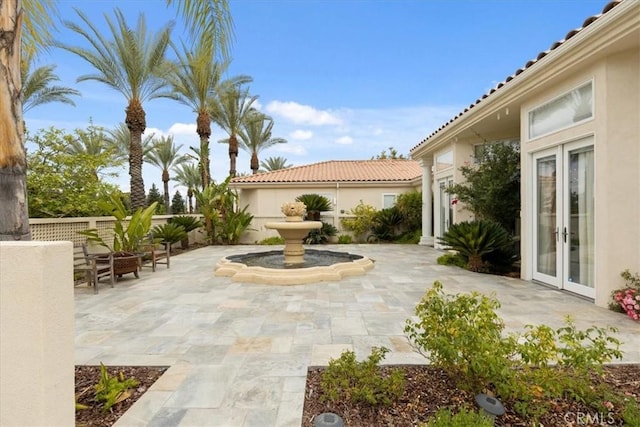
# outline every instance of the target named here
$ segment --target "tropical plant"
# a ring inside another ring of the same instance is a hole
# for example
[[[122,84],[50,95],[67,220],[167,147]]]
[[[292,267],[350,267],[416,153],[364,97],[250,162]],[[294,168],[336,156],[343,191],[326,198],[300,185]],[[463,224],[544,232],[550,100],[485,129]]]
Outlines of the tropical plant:
[[[330,238],[336,236],[338,231],[336,227],[332,224],[326,222],[322,222],[322,227],[318,229],[312,229],[303,241],[307,244],[324,244],[328,242]]]
[[[370,237],[378,241],[393,241],[399,233],[401,225],[403,224],[403,216],[395,206],[390,208],[386,208],[376,212],[374,218],[373,225],[371,231],[372,233]]]
[[[32,69],[34,58],[34,52],[28,52],[22,57],[21,64],[22,95],[23,114],[37,106],[55,102],[76,106],[71,96],[81,96],[80,92],[75,89],[63,86],[58,86],[52,83],[61,80],[54,72],[56,65],[45,65]]]
[[[116,7],[115,12],[115,21],[105,16],[112,38],[108,39],[103,36],[103,31],[90,21],[88,17],[78,9],[74,9],[86,28],[70,21],[64,21],[64,26],[83,37],[93,47],[87,48],[57,42],[57,46],[77,55],[93,66],[97,73],[79,76],[77,82],[93,80],[103,83],[121,93],[127,101],[125,122],[130,132],[129,168],[130,180],[130,190],[132,207],[136,209],[145,205],[145,192],[142,171],[143,154],[142,149],[142,135],[146,128],[146,114],[142,104],[146,101],[159,97],[166,84],[161,77],[166,49],[169,45],[172,23],[165,25],[155,34],[148,32],[144,15],[140,14],[135,29],[129,26],[122,11]]]
[[[278,155],[277,157],[270,157],[260,162],[260,166],[263,170],[268,171],[272,171],[290,168],[292,165],[288,163],[287,159]]]
[[[151,226],[152,218],[158,202],[155,202],[145,209],[139,208],[128,218],[128,211],[122,201],[119,194],[112,192],[107,200],[98,200],[96,204],[107,213],[115,217],[113,232],[113,243],[109,244],[100,234],[96,228],[89,229],[79,232],[81,234],[87,237],[88,240],[106,248],[113,253],[137,253],[140,244],[149,232]]]
[[[227,211],[224,219],[220,218],[215,224],[217,240],[223,244],[237,244],[240,238],[245,231],[249,229],[250,224],[254,217],[247,211],[249,206],[246,206],[241,209],[233,208]]]
[[[131,135],[129,130],[124,122],[121,122],[112,129],[108,130],[107,133],[106,140],[111,149],[119,162],[127,162],[129,158],[129,154],[131,145]],[[149,152],[152,148],[155,133],[152,132],[143,136],[141,146],[142,144],[142,155],[143,159],[146,159]]]
[[[459,168],[464,178],[464,182],[455,184],[446,189],[447,193],[455,194],[458,200],[464,204],[477,218],[497,222],[512,234],[514,233],[516,221],[519,216],[520,206],[520,158],[519,145],[497,143],[486,146],[477,160],[477,164],[467,164]]]
[[[188,213],[194,213],[193,200],[194,192],[202,187],[202,177],[196,165],[192,163],[183,163],[174,168],[175,175],[174,180],[187,188]]]
[[[169,186],[168,184],[170,179],[169,170],[186,161],[187,157],[178,153],[182,145],[174,145],[173,136],[163,136],[156,140],[153,145],[147,156],[146,161],[151,164],[161,169],[162,173],[162,179],[164,191],[164,209],[167,214],[172,214],[169,197]]]
[[[230,160],[230,165],[229,176],[235,177],[236,173],[236,161],[238,153],[238,136],[241,128],[246,119],[248,114],[252,111],[252,106],[257,99],[257,96],[250,96],[247,88],[244,88],[240,85],[228,82],[220,86],[218,92],[218,96],[212,99],[210,103],[210,109],[212,120],[228,134],[228,138],[218,142],[227,143],[229,147],[228,151]]]
[[[103,408],[103,412],[107,412],[114,405],[126,399],[131,396],[131,389],[138,386],[139,382],[134,378],[125,379],[123,373],[121,372],[116,376],[109,375],[105,366],[101,362],[100,367],[100,377],[98,382],[95,386],[95,398],[97,401],[104,402]]]
[[[470,222],[468,221],[452,224],[444,235],[437,240],[448,250],[454,250],[467,260],[467,268],[474,272],[487,271],[489,267],[483,258],[487,255],[495,251],[505,249],[512,245],[512,240],[508,232],[499,224],[491,221],[476,220]]]
[[[272,130],[274,123],[271,118],[255,110],[251,114],[248,114],[246,119],[242,124],[239,134],[240,139],[239,144],[240,148],[251,154],[250,165],[253,174],[258,173],[259,165],[259,160],[258,156],[261,151],[277,144],[288,142],[282,138],[272,137]]]
[[[188,233],[203,226],[202,221],[196,217],[190,216],[175,216],[169,220],[169,224],[170,223],[180,226]],[[187,235],[181,241],[181,247],[184,249],[188,249],[189,245],[189,240]]]
[[[211,134],[211,118],[209,110],[209,104],[220,88],[222,77],[229,65],[228,61],[216,62],[216,47],[202,37],[191,51],[183,42],[181,51],[174,46],[174,50],[177,57],[177,62],[171,65],[171,72],[167,73],[166,78],[173,90],[166,95],[193,109],[196,114],[196,131],[200,139],[199,154],[200,164],[203,186],[210,185],[210,161],[209,138]],[[242,84],[251,82],[251,78],[244,76],[238,76],[226,81],[233,84]]]
[[[171,222],[166,224],[156,225],[151,231],[154,239],[164,242],[172,244],[181,241],[187,237],[187,233],[184,228],[180,225]]]
[[[303,194],[295,198],[296,201],[304,203],[306,207],[306,219],[309,220],[319,221],[320,219],[321,212],[331,211],[333,209],[331,201],[325,196],[318,194],[308,193],[310,194]]]

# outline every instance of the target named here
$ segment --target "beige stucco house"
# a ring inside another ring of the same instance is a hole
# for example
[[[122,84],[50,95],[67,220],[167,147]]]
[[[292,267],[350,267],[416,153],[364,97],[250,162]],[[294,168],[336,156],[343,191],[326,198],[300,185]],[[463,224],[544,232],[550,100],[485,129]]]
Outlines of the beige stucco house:
[[[450,196],[442,189],[461,178],[458,168],[465,162],[473,161],[474,153],[483,142],[519,141],[521,150],[521,277],[526,280],[534,280],[591,298],[597,305],[607,306],[611,291],[624,284],[619,274],[624,270],[640,271],[640,0],[623,0],[609,3],[599,15],[587,19],[581,28],[570,31],[562,41],[556,42],[413,148],[410,155],[424,166],[423,195],[434,194],[434,230],[430,226],[431,207],[424,203],[422,244],[433,244],[433,236],[441,236],[450,223],[467,219],[471,216],[460,204],[452,205]]]
[[[254,217],[251,226],[254,230],[243,234],[241,243],[254,243],[271,236],[277,236],[277,231],[264,228],[266,222],[284,220],[280,209],[283,203],[294,201],[297,196],[310,193],[320,194],[326,197],[332,202],[333,210],[322,214],[322,220],[331,224],[341,230],[340,218],[349,216],[351,209],[357,206],[361,201],[379,210],[394,205],[397,195],[412,190],[420,190],[422,171],[417,162],[412,160],[384,160],[328,161],[252,175],[234,178],[230,183],[230,187],[238,191],[240,208],[249,205],[248,210]]]

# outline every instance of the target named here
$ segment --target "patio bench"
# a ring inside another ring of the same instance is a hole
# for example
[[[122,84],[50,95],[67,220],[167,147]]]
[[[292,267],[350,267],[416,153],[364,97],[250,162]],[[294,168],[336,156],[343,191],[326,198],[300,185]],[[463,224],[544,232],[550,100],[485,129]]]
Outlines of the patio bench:
[[[101,278],[105,277],[109,277],[111,287],[114,287],[115,277],[114,273],[113,258],[112,254],[100,254],[101,258],[101,263],[97,259],[98,254],[89,254],[87,244],[74,244],[73,258],[74,278],[74,286],[86,282],[88,286],[93,286],[95,295],[98,293],[98,283]]]

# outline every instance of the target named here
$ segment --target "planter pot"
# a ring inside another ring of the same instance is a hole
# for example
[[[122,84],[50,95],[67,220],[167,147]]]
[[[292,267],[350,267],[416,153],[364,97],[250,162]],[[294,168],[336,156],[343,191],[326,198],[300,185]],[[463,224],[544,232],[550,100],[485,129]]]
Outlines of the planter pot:
[[[129,253],[113,253],[114,271],[114,276],[120,277],[125,274],[129,273],[133,273],[137,279],[139,276],[138,271],[140,263],[140,258],[138,255]],[[100,257],[98,257],[98,262],[100,262]]]

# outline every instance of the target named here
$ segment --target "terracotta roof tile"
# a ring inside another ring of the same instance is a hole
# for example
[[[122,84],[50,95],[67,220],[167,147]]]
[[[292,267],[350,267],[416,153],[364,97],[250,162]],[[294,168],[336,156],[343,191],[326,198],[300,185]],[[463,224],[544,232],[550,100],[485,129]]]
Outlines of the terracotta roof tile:
[[[498,90],[506,86],[516,76],[527,70],[534,65],[540,60],[574,36],[619,4],[625,0],[613,0],[607,4],[599,15],[588,17],[583,23],[582,27],[570,30],[566,35],[564,39],[553,43],[549,49],[538,54],[535,59],[529,60],[523,67],[518,69],[512,75],[508,77],[502,82],[498,83],[496,87],[491,89],[488,93],[485,93],[482,97],[478,99],[461,113],[457,115],[428,136],[410,150],[413,151],[425,143],[443,129],[471,109]],[[634,0],[626,0],[630,2]]]
[[[328,161],[269,172],[234,178],[231,183],[307,183],[330,182],[409,182],[420,178],[422,173],[421,168],[417,162],[412,160],[387,160],[362,160]]]

